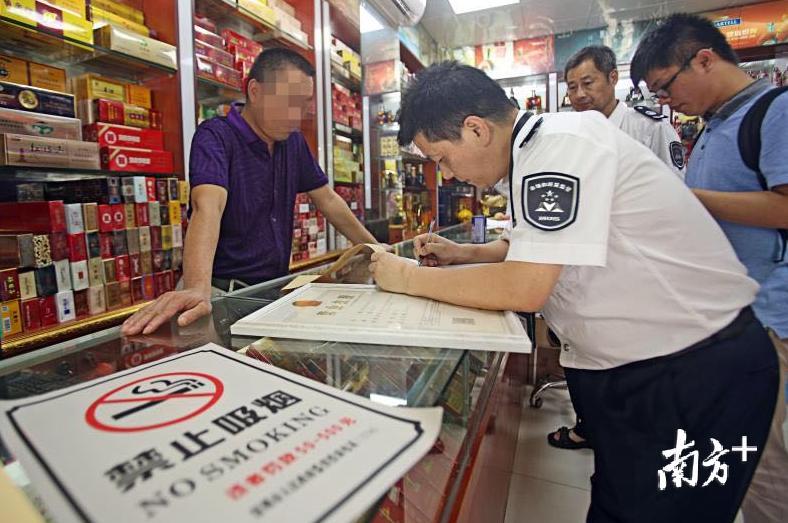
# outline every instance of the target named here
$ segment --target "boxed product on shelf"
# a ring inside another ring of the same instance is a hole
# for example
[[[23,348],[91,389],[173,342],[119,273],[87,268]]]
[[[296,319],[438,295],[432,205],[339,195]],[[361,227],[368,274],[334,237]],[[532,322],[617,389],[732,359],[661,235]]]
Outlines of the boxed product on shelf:
[[[74,140],[67,140],[6,133],[0,135],[0,165],[19,166],[35,166],[94,169],[99,169],[98,145],[93,143]]]
[[[45,202],[0,203],[0,230],[12,232],[39,233],[65,232],[66,228],[64,204],[60,201],[47,201]],[[46,251],[49,251],[48,239],[44,236],[47,241]],[[34,237],[34,250],[37,242]]]
[[[0,81],[26,85],[29,83],[28,70],[28,62],[24,60],[4,55],[0,55]]]
[[[125,83],[93,74],[85,74],[70,79],[71,91],[81,100],[91,100],[100,98],[114,100],[121,102],[126,101],[125,92]]]
[[[203,27],[195,23],[194,30],[195,40],[203,42],[215,47],[220,48],[224,46],[225,44],[223,37],[213,31]]]
[[[93,45],[93,24],[86,17],[84,2],[80,2],[83,6],[81,15],[65,8],[60,8],[52,4],[60,3],[60,0],[46,2],[37,0],[27,0],[23,2],[0,2],[0,15],[6,18],[33,28],[57,34],[74,41]]]
[[[144,60],[174,69],[178,69],[177,52],[176,47],[161,41],[133,33],[129,31],[110,25],[96,29],[95,34],[96,44],[115,51],[131,55]]]
[[[259,0],[237,0],[238,7],[244,9],[265,22],[272,25],[276,25],[277,19],[276,12],[270,7],[261,1]]]
[[[163,131],[99,122],[84,126],[84,140],[89,141],[96,142],[101,146],[131,147],[145,149],[164,150],[164,135]]]
[[[57,309],[57,318],[59,323],[63,323],[75,320],[76,316],[73,291],[72,290],[58,292],[55,296],[55,300]]]
[[[29,62],[28,67],[29,85],[35,87],[49,90],[62,92],[67,90],[66,83],[66,73],[64,69],[59,68],[34,62]]]
[[[37,88],[30,86],[0,81],[0,107],[4,108],[35,112],[59,116],[72,117],[76,116],[74,95],[65,93]]]
[[[52,261],[57,261],[67,259],[69,258],[69,246],[67,234],[64,232],[55,232],[48,234],[50,254]]]
[[[150,109],[152,108],[152,97],[151,90],[147,87],[134,84],[125,84],[125,102],[130,104]]]
[[[23,331],[22,322],[22,317],[20,313],[20,300],[15,300],[0,304],[0,318],[2,321],[2,333],[4,337],[11,336],[21,333]]]
[[[11,268],[7,269],[0,269],[0,301],[10,301],[20,298],[20,288],[18,272],[17,268]]]
[[[42,0],[44,3],[86,18],[90,18],[87,15],[87,0]]]
[[[198,76],[206,77],[208,78],[241,90],[242,84],[241,74],[234,69],[223,66],[217,63],[213,62],[202,56],[196,55],[195,57],[197,62]]]
[[[82,122],[78,119],[10,109],[0,108],[0,133],[4,133],[39,136],[62,139],[77,140],[82,140]]]
[[[22,268],[33,267],[35,261],[34,257],[33,234],[26,233],[17,235],[11,234],[6,234],[0,235],[0,268],[11,267]]]
[[[145,20],[144,13],[140,10],[126,4],[113,0],[91,0],[90,2],[91,6],[99,8],[107,12],[118,15],[133,21],[139,24],[144,24]]]
[[[263,49],[262,45],[248,37],[247,37],[229,29],[225,29],[221,31],[221,36],[224,40],[227,49],[238,49],[236,48],[244,49],[256,57]]]
[[[151,128],[151,111],[146,108],[124,103],[116,100],[100,99],[93,100],[79,100],[78,107],[79,118],[86,124],[90,124],[99,122],[130,126],[141,128]]]
[[[23,326],[23,331],[29,331],[37,329],[41,327],[41,317],[40,306],[37,299],[33,298],[34,299],[22,300],[21,303]]]
[[[96,6],[91,5],[89,8],[94,26],[94,30],[110,24],[126,29],[132,32],[146,37],[150,37],[150,31],[148,27],[143,24],[134,21],[117,14],[105,10]]]
[[[20,288],[20,296],[22,300],[32,299],[37,297],[35,278],[35,273],[33,270],[19,271],[18,276]]]
[[[173,173],[173,160],[172,153],[167,151],[121,147],[106,146],[101,148],[101,164],[104,169],[115,171],[161,173]]]
[[[232,68],[234,64],[233,55],[221,49],[197,40],[194,42],[195,50],[195,54],[208,58],[209,60],[224,66]]]
[[[193,19],[194,25],[214,33],[218,31],[216,24],[209,18],[198,13],[195,13]]]

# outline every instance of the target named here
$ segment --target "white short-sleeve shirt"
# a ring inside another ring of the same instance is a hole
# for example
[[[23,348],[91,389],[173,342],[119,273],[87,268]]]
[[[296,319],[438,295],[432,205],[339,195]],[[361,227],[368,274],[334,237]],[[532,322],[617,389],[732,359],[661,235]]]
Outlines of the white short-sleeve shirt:
[[[667,167],[641,144],[620,131],[596,111],[560,113],[531,117],[513,142],[512,209],[515,225],[511,233],[507,261],[514,261],[564,265],[561,275],[543,310],[546,321],[562,341],[561,364],[571,368],[606,369],[679,351],[726,327],[754,298],[759,285],[749,277],[718,225],[678,177],[667,174]],[[521,147],[529,132],[532,137]],[[541,120],[537,131],[530,132]]]
[[[644,108],[638,110],[628,107],[625,103],[618,101],[615,108],[609,117],[609,121],[630,136],[650,149],[683,180],[685,176],[686,164],[683,145],[676,131],[669,122],[667,117]]]

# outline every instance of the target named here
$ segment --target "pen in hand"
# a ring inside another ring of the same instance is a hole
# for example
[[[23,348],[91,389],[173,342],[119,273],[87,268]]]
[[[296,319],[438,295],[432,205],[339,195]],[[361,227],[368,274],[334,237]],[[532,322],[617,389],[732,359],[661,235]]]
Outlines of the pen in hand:
[[[425,243],[425,245],[429,243],[430,243],[433,234],[435,223],[436,225],[436,221],[434,218],[430,223],[427,236]],[[418,266],[422,266],[423,262],[426,257],[427,256],[421,256],[420,258],[419,256]]]

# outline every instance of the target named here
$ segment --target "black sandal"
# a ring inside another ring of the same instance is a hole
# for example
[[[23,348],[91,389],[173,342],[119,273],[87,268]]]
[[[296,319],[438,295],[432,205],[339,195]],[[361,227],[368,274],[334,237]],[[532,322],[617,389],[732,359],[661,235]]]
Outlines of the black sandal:
[[[552,446],[559,448],[572,450],[579,449],[592,448],[587,440],[581,442],[577,442],[571,439],[569,433],[571,429],[565,426],[561,426],[558,430],[548,434],[547,437],[548,443]],[[557,440],[553,437],[557,432],[559,436]]]

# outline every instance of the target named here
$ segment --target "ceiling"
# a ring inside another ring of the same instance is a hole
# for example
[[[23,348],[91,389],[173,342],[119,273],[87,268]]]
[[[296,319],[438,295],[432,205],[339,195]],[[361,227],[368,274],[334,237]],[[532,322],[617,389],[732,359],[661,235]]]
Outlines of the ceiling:
[[[421,22],[423,26],[441,46],[450,48],[526,38],[606,26],[621,20],[639,20],[655,18],[679,11],[700,12],[753,3],[759,3],[765,0],[681,0],[522,0],[517,4],[459,15],[454,14],[447,0],[427,0],[427,7]]]

